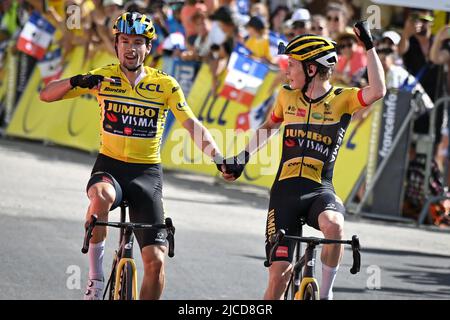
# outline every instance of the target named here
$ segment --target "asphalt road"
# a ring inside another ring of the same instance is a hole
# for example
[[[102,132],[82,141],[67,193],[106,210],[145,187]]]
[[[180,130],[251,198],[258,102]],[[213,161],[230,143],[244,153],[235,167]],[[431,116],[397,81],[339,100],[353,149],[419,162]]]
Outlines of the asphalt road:
[[[82,152],[28,141],[0,139],[0,241],[1,245],[0,276],[0,299],[81,299],[87,276],[87,257],[81,254],[84,215],[88,202],[84,191],[95,156]],[[267,271],[264,267],[264,233],[268,191],[234,184],[219,183],[214,178],[176,172],[164,172],[164,202],[167,215],[173,218],[176,228],[176,256],[167,261],[165,290],[162,299],[238,299],[261,299],[267,282]],[[347,237],[357,233],[362,243],[362,268],[358,275],[350,275],[351,252],[347,250],[335,284],[335,299],[450,299],[450,232],[446,232],[397,224],[348,217],[345,228]],[[118,239],[116,229],[109,232],[104,268],[107,274]],[[136,247],[139,279],[142,275],[142,264]],[[321,235],[308,227],[304,234]],[[111,221],[119,219],[116,211],[111,214]]]

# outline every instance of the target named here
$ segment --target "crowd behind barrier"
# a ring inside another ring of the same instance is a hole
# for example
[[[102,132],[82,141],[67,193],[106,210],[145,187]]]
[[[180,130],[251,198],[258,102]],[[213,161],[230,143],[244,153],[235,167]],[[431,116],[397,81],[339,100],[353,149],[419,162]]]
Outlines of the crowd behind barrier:
[[[150,15],[155,25],[157,36],[146,64],[160,69],[174,76],[180,83],[191,107],[198,117],[217,137],[218,144],[227,155],[239,150],[251,131],[264,121],[279,87],[285,82],[286,58],[277,54],[279,41],[286,43],[298,34],[311,33],[329,37],[337,42],[339,61],[332,80],[336,86],[363,86],[367,84],[367,76],[365,55],[351,27],[356,20],[367,18],[371,1],[332,0],[278,1],[236,0],[173,1],[151,0],[5,0],[0,3],[0,128],[9,135],[48,141],[93,152],[98,149],[98,106],[93,97],[88,96],[47,105],[39,100],[38,91],[51,80],[70,76],[109,63],[117,63],[111,28],[115,18],[125,11],[136,11]],[[403,144],[407,146],[400,155],[393,155],[381,180],[391,178],[389,168],[405,173],[395,178],[400,184],[398,214],[416,219],[428,197],[446,195],[450,171],[448,167],[448,132],[447,109],[443,106],[435,109],[433,102],[448,92],[446,67],[450,60],[450,29],[445,26],[447,13],[381,5],[380,28],[371,29],[386,75],[387,88],[393,92],[389,97],[401,97],[394,103],[386,98],[371,109],[355,115],[346,135],[335,170],[334,181],[338,195],[347,202],[358,201],[367,198],[366,193],[379,165],[394,141],[396,131],[402,123],[397,110],[414,108],[414,116]],[[163,139],[162,157],[165,167],[215,175],[215,166],[198,162],[199,152],[188,141],[185,134],[169,115]],[[276,172],[281,140],[273,138],[273,142],[262,149],[245,171],[242,182],[269,187]],[[432,205],[429,222],[442,226],[449,226],[450,201],[443,200]],[[367,208],[376,207],[377,196],[367,201]],[[427,189],[423,187],[428,176],[431,180]],[[224,139],[230,131],[234,133],[232,139]],[[384,190],[374,188],[380,198]],[[430,164],[431,174],[427,174],[427,160]],[[423,146],[431,143],[431,152]]]

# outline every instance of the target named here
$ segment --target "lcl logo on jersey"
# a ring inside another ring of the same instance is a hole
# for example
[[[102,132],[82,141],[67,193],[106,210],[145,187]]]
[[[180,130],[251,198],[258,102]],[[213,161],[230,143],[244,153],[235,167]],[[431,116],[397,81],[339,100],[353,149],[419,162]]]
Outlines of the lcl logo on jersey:
[[[141,96],[145,98],[153,99],[157,98],[162,94],[165,92],[161,89],[161,84],[147,83],[143,83],[142,81],[136,88],[136,92]]]

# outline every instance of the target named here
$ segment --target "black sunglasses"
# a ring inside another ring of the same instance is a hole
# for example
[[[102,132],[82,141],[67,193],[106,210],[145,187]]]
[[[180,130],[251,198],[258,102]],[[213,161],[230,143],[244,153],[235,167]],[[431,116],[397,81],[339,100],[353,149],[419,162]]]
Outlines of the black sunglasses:
[[[313,26],[311,28],[312,31],[317,31],[315,30],[320,31],[321,31],[325,28],[321,26],[317,27]]]
[[[339,21],[339,17],[333,16],[335,17],[331,16],[327,16],[327,20],[330,21],[338,22]]]
[[[353,46],[353,43],[352,43],[348,42],[350,43],[346,43],[340,44],[338,45],[338,49],[352,48],[351,47]]]

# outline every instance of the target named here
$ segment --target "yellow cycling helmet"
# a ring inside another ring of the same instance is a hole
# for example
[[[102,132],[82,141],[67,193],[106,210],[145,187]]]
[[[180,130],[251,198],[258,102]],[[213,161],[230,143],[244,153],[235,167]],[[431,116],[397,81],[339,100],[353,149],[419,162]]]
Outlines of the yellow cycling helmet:
[[[337,63],[336,42],[321,36],[305,34],[296,37],[289,42],[287,46],[284,46],[284,44],[280,43],[279,48],[279,54],[286,54],[299,61],[304,62],[316,62],[325,67],[332,67]]]
[[[116,35],[121,33],[125,34],[134,35],[141,35],[145,37],[150,40],[154,39],[155,35],[155,29],[152,22],[148,16],[141,14],[137,12],[126,12],[117,18],[115,23],[113,27],[113,34]]]

